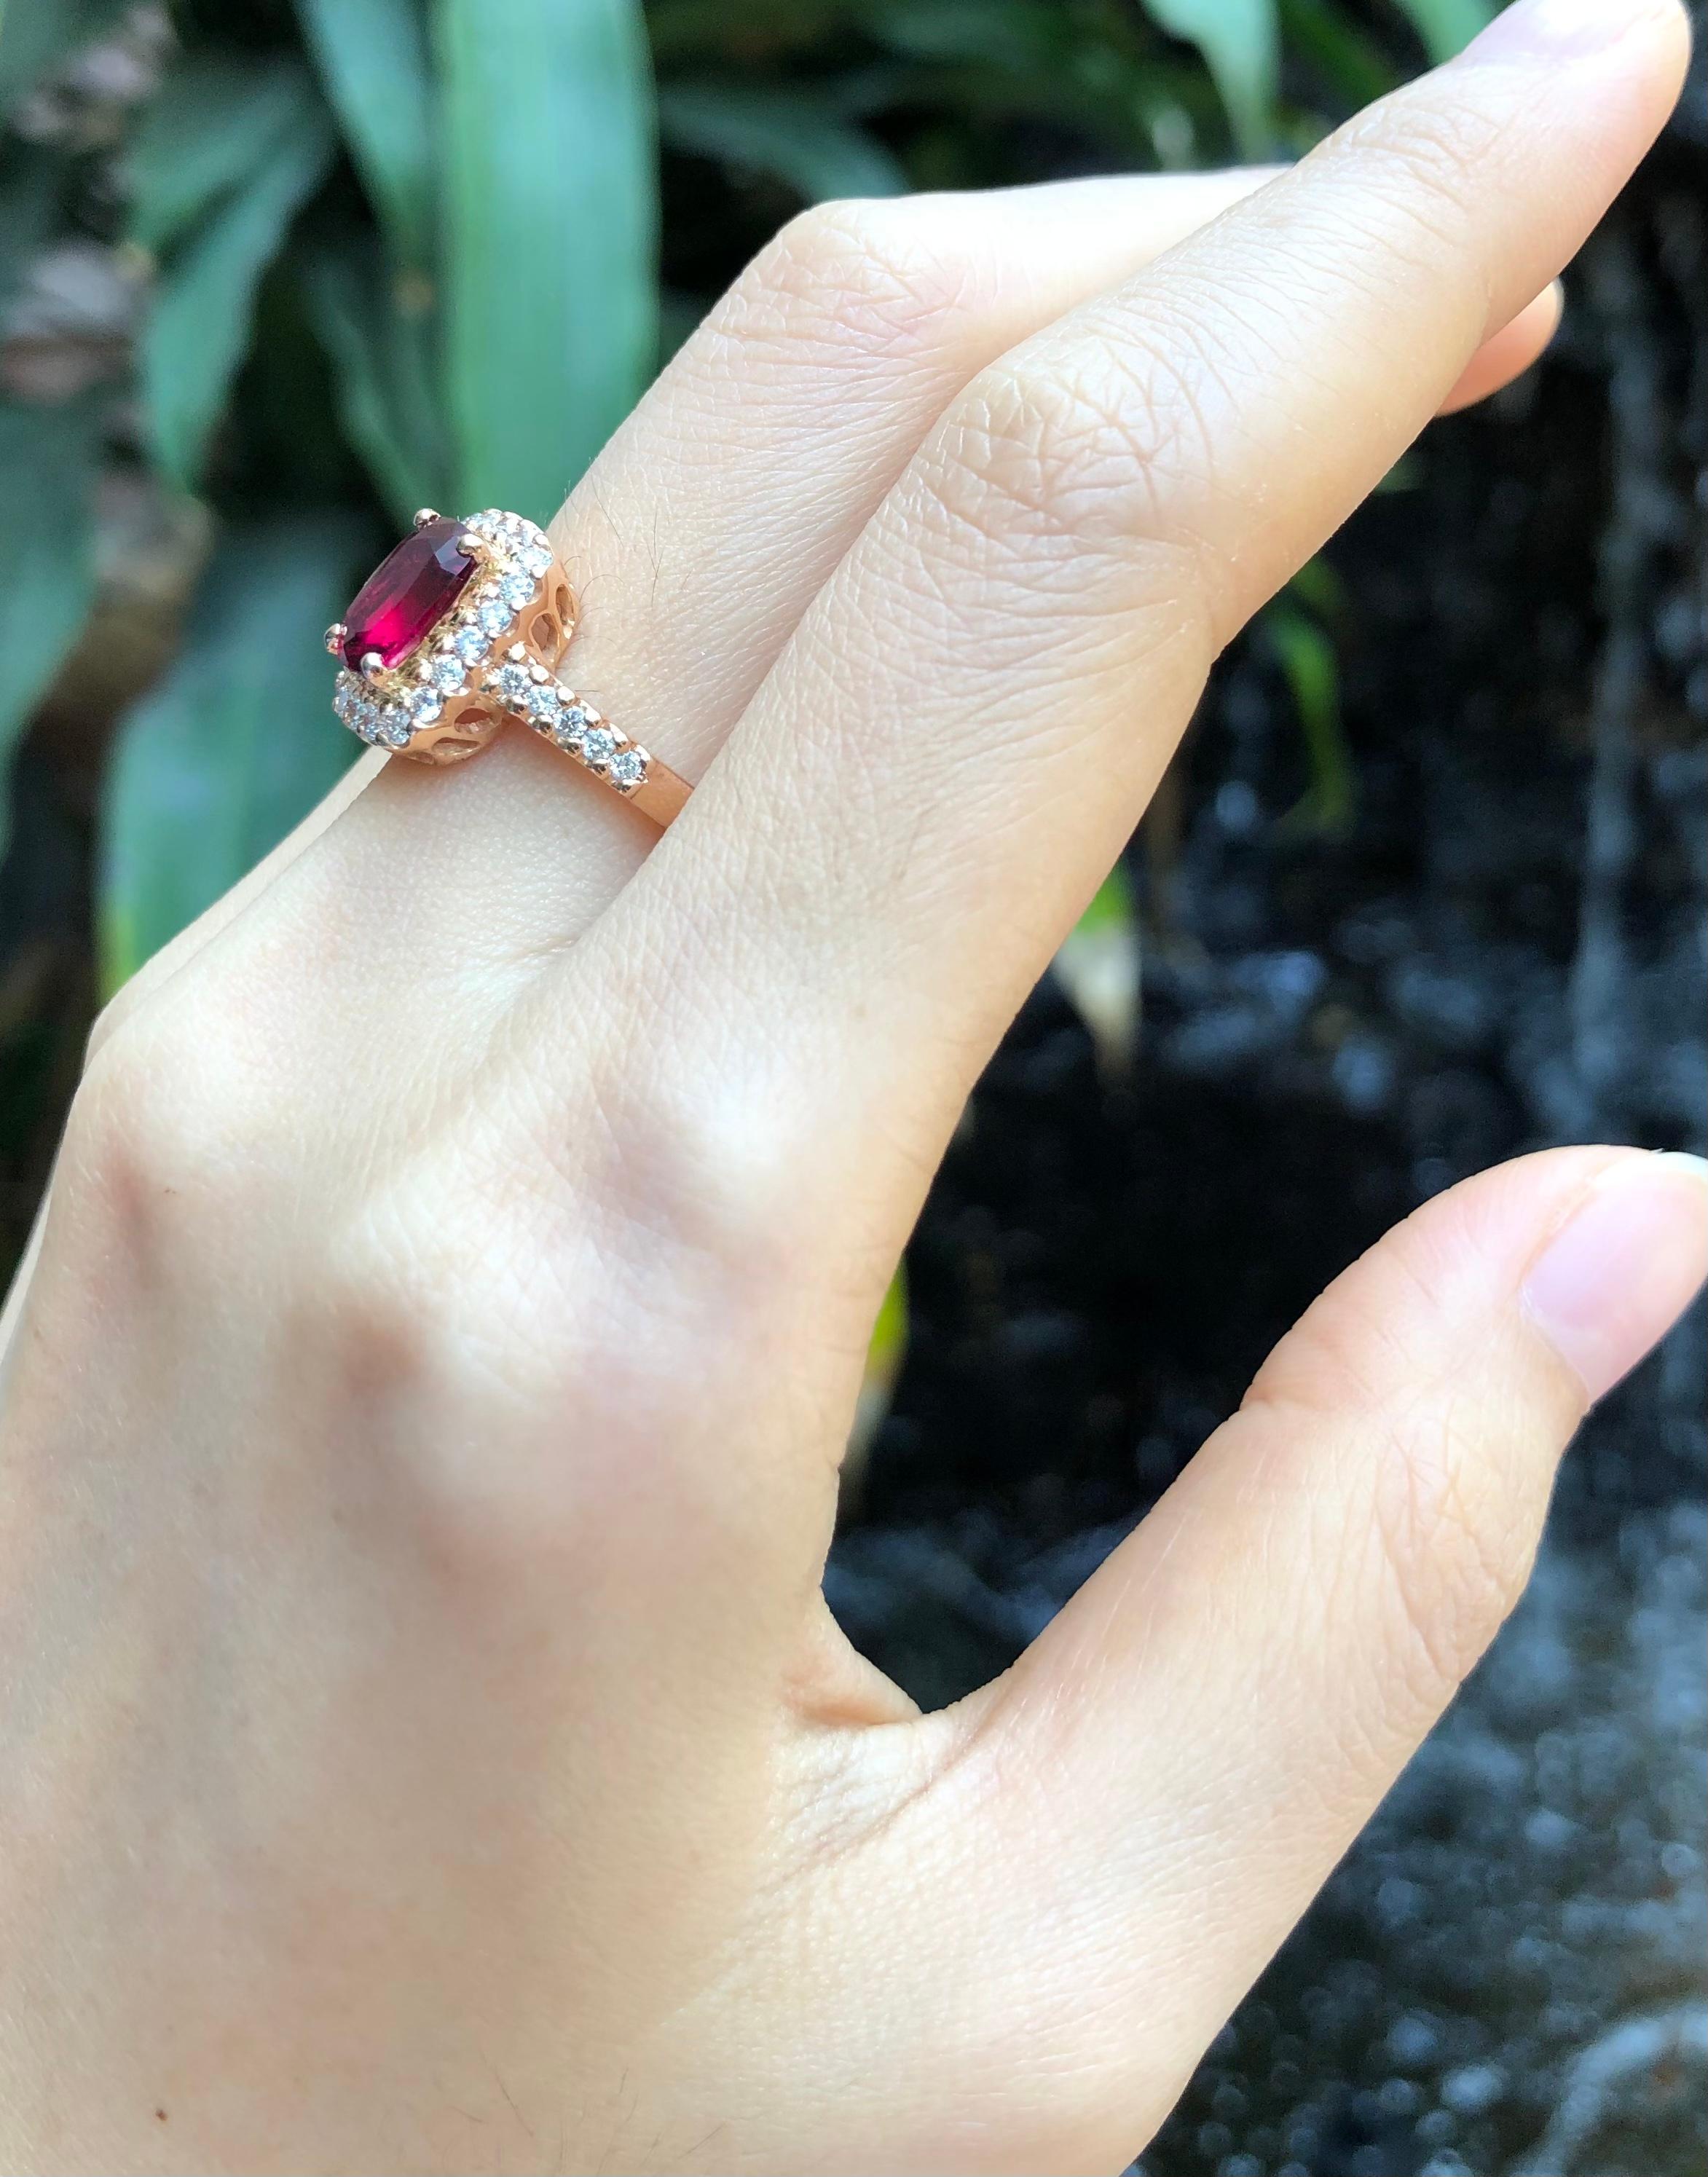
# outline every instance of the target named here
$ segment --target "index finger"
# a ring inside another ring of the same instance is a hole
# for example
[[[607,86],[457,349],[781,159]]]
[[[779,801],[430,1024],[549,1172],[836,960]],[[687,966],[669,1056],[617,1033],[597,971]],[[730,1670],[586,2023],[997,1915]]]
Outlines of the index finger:
[[[1488,334],[1544,288],[1587,235],[1664,121],[1686,57],[1687,25],[1673,0],[1523,0],[1462,57],[1363,113],[1306,161],[1143,272],[1009,352],[953,403],[802,623],[685,816],[606,919],[602,941],[666,968],[630,1000],[631,1033],[614,1057],[628,1091],[682,1098],[671,1123],[693,1128],[692,1085],[728,1056],[732,1020],[762,1018],[739,1109],[726,1099],[718,1162],[785,1172],[776,1192],[811,1230],[838,1214],[855,1246],[899,1245],[931,1166],[993,1043],[1123,843],[1179,738],[1220,646],[1354,508],[1422,428]]]

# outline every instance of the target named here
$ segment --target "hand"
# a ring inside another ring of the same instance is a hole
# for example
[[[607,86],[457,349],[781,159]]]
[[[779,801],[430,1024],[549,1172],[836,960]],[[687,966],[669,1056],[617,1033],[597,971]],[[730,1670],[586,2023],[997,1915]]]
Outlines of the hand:
[[[239,892],[137,979],[101,1027],[6,1350],[0,1493],[0,2164],[23,2169],[1112,2171],[1130,2157],[1488,1640],[1523,1582],[1558,1456],[1584,1408],[1662,1331],[1704,1269],[1708,1192],[1687,1163],[1596,1148],[1528,1159],[1436,1199],[1330,1289],[1159,1508],[1002,1682],[925,1718],[843,1641],[819,1594],[841,1454],[874,1311],[963,1101],[1007,1021],[1133,827],[1225,641],[1367,492],[1434,411],[1521,368],[1552,325],[1551,282],[1655,135],[1678,84],[1686,33],[1667,0],[1536,0],[1463,60],[1384,101],[1291,172],[831,208],[797,221],[750,270],[570,500],[556,533],[584,593],[576,684],[701,787],[664,840],[525,733],[450,773],[371,765]]]

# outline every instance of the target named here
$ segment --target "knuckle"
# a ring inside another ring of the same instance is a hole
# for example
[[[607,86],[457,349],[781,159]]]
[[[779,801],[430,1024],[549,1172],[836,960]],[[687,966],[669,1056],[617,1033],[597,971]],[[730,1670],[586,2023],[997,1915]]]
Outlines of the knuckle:
[[[1540,1509],[1516,1497],[1490,1474],[1481,1431],[1451,1403],[1400,1429],[1382,1457],[1386,1485],[1378,1492],[1375,1532],[1396,1612],[1404,1682],[1428,1712],[1441,1707],[1478,1661],[1519,1600],[1529,1579],[1540,1528]]]
[[[1534,1434],[1534,1416],[1514,1404],[1500,1323],[1465,1326],[1478,1342],[1440,1339],[1442,1265],[1455,1258],[1465,1208],[1447,1201],[1416,1215],[1321,1299],[1269,1360],[1247,1393],[1245,1410],[1272,1416],[1285,1434],[1329,1439],[1323,1465],[1323,1559],[1333,1569],[1319,1598],[1327,1626],[1371,1625],[1384,1691],[1378,1711],[1358,1711],[1381,1765],[1438,1714],[1482,1654],[1523,1592],[1540,1534],[1552,1470]]]
[[[1082,543],[1128,516],[1135,483],[1149,476],[1149,434],[1139,413],[1126,406],[1124,385],[1110,387],[1105,374],[1078,366],[1063,370],[1014,363],[995,365],[978,380],[956,415],[954,475],[971,485],[970,505],[976,520],[990,501],[1006,522],[1018,516],[1025,527],[1067,532]]]
[[[1492,164],[1507,124],[1468,97],[1446,101],[1404,97],[1373,110],[1352,124],[1342,139],[1361,187],[1346,194],[1345,214],[1355,231],[1376,229],[1370,237],[1433,269],[1465,255],[1476,234],[1479,205],[1487,202]]]
[[[118,1015],[93,1047],[67,1124],[64,1174],[67,1192],[147,1250],[194,1218],[202,1246],[213,1244],[221,1226],[240,1224],[272,1172],[273,1162],[262,1148],[277,1128],[277,1090],[194,1005],[182,1004]]]
[[[298,1389],[330,1417],[323,1436],[330,1444],[360,1444],[363,1486],[387,1538],[411,1550],[459,1593],[496,1593],[531,1567],[562,1569],[576,1538],[592,1527],[580,1517],[608,1454],[605,1410],[589,1397],[590,1309],[558,1308],[547,1352],[543,1323],[512,1305],[513,1267],[482,1249],[461,1201],[448,1219],[444,1157],[433,1149],[416,1154],[325,1226],[315,1243],[312,1277],[293,1278],[287,1301],[292,1344],[310,1357],[311,1382]],[[559,1427],[542,1432],[541,1415],[562,1416]],[[435,1228],[454,1223],[455,1238],[436,1239]]]
[[[668,1267],[667,1288],[690,1318],[703,1312],[707,1336],[737,1332],[799,1279],[801,1266],[792,1236],[799,1225],[794,1198],[802,1165],[787,1118],[787,1088],[766,1095],[682,1094],[659,1078],[630,1076],[594,1088],[590,1102],[597,1116],[584,1131],[592,1149],[588,1193],[601,1217],[603,1251],[616,1277],[655,1290],[658,1268]]]
[[[838,199],[813,206],[789,222],[753,262],[712,322],[718,330],[739,336],[746,345],[756,336],[843,354],[887,356],[925,346],[940,322],[964,299],[971,274],[954,255],[934,246],[917,209],[903,199]]]
[[[1182,587],[1208,603],[1223,587],[1213,548],[1190,511],[1203,504],[1213,461],[1210,407],[1219,366],[1184,326],[1140,342],[1128,337],[1078,343],[1069,360],[1009,358],[980,374],[947,421],[932,480],[935,493],[955,526],[975,532],[982,544],[1016,549],[1036,569],[1040,548],[1082,568],[1085,554],[1160,572],[1172,592]]]
[[[523,1563],[558,1562],[622,1516],[638,1470],[669,1477],[673,1500],[696,1507],[707,1548],[713,1550],[739,1508],[717,1463],[704,1456],[709,1412],[756,1409],[756,1358],[773,1323],[784,1270],[762,1204],[764,1160],[742,1142],[747,1130],[696,1112],[692,1098],[668,1106],[637,1099],[631,1083],[597,1105],[581,1099],[544,1127],[510,1110],[413,1143],[318,1241],[314,1290],[306,1301],[317,1349],[334,1356],[343,1408],[368,1414],[363,1441],[397,1449],[388,1464],[412,1525],[443,1562],[477,1580]],[[538,1416],[566,1417],[542,1455]]]

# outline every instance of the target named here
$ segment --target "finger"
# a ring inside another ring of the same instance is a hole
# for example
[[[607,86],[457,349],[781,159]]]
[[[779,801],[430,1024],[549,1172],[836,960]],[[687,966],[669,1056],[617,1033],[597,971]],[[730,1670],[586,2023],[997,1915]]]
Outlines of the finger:
[[[690,768],[718,744],[795,615],[948,397],[994,352],[1258,184],[1261,173],[1171,178],[1124,177],[1019,192],[827,208],[787,229],[693,336],[576,493],[557,529],[583,595],[575,674],[619,722]],[[529,734],[507,734],[482,761],[446,773],[391,764],[352,803],[285,848],[261,877],[190,934],[113,1014],[110,1028],[166,990],[188,991],[177,972],[192,958],[211,967],[216,1008],[237,995],[287,1093],[324,1147],[378,1097],[401,1131],[396,1053],[415,1053],[412,1079],[459,1078],[547,952],[584,928],[648,849],[652,827]],[[336,1068],[322,1055],[332,1035],[343,1043]]]
[[[804,604],[952,392],[1012,341],[1157,254],[1269,177],[1258,169],[1199,176],[1108,177],[1036,188],[827,207],[785,229],[691,337],[559,517],[556,532],[581,586],[586,630],[575,653],[576,674],[630,729],[692,767],[710,757]],[[260,865],[133,977],[95,1023],[91,1052],[265,901],[267,1001],[368,1022],[371,1050],[345,1055],[352,1098],[367,1062],[385,1072],[428,1023],[457,1025],[442,985],[425,996],[423,963],[507,963],[584,926],[647,849],[652,828],[526,734],[511,734],[477,766],[430,776],[370,754]],[[231,973],[256,1001],[254,947],[231,957]],[[288,1031],[282,1039],[313,1063],[320,1042]],[[488,995],[501,1007],[511,985],[498,975]]]
[[[619,726],[692,778],[709,762],[805,607],[945,405],[976,371],[1017,340],[1146,261],[1267,177],[1260,172],[1188,177],[1108,178],[1024,190],[829,205],[795,221],[760,255],[681,351],[569,500],[552,531],[580,594],[582,619],[567,669]],[[402,870],[420,917],[396,951],[430,947],[439,958],[529,955],[584,928],[645,856],[658,835],[647,821],[527,734],[518,733],[450,775],[395,764],[331,836],[340,859],[326,882],[392,891]],[[397,968],[383,930],[363,960],[376,982]],[[471,888],[485,888],[483,914],[470,916]]]
[[[1509,323],[1482,344],[1442,404],[1439,413],[1449,414],[1483,400],[1507,385],[1536,363],[1553,338],[1562,316],[1563,294],[1558,281],[1553,281]]]
[[[828,206],[787,228],[710,315],[557,518],[553,532],[581,589],[584,618],[572,664],[576,683],[645,744],[696,778],[711,761],[804,609],[947,401],[994,356],[1078,302],[1152,260],[1273,177],[1272,168],[1186,176],[1100,177],[1040,187]],[[400,865],[431,915],[439,898],[467,950],[469,888],[485,870],[495,877],[481,930],[508,950],[565,938],[586,926],[643,859],[656,835],[612,797],[565,780],[565,767],[525,735],[513,735],[475,771],[428,779],[405,765],[386,767],[381,791],[337,837],[341,864],[326,880],[388,890]],[[379,932],[361,957],[376,979],[396,970]],[[219,911],[174,957],[179,965],[232,918]],[[296,860],[307,835],[268,866],[274,877]],[[409,945],[426,935],[411,917]]]
[[[1032,188],[832,205],[788,227],[712,312],[557,520],[554,531],[594,608],[575,657],[577,676],[606,687],[638,738],[640,720],[683,761],[707,759],[833,559],[946,401],[991,354],[1127,270],[1142,265],[1269,178],[1274,169],[1252,168],[1196,176],[1107,177]],[[385,763],[370,754],[263,863],[134,975],[98,1029],[97,1042],[295,862]],[[475,781],[474,809],[495,838],[516,810],[544,817],[548,840],[565,807],[563,766],[530,761],[525,743]],[[608,838],[618,876],[651,837],[614,799],[579,791],[595,843]],[[412,791],[405,766],[384,799]],[[750,397],[732,400],[738,363]]]
[[[638,734],[701,775],[806,608],[947,402],[982,366],[1072,307],[1149,265],[1275,176],[1273,167],[1192,176],[1099,178],[1047,186],[827,207],[818,222],[785,231],[685,350],[648,428],[622,434],[554,527],[570,566],[587,571],[592,598],[575,657],[577,681],[635,715]]]
[[[1004,345],[1122,273],[1149,262],[1273,176],[1274,169],[1252,168],[1199,175],[1110,178],[911,200],[888,252],[864,222],[892,216],[893,207],[847,206],[835,221],[790,235],[750,274],[685,349],[668,385],[672,404],[706,417],[705,431],[668,439],[648,407],[554,524],[560,546],[587,576],[600,602],[576,655],[577,674],[697,772],[710,759],[839,546],[859,526],[945,399]],[[732,641],[714,649],[714,670],[737,668],[720,701],[706,686],[706,629],[698,615],[661,609],[656,565],[635,557],[663,534],[686,456],[718,470],[720,533],[691,553],[672,521],[673,582],[692,597],[720,556],[719,582],[736,564],[730,540],[751,540],[756,522],[785,522],[790,493],[774,466],[778,444],[803,450],[812,453],[798,479],[805,516],[813,497],[844,495],[847,510],[805,541],[807,559],[783,553],[784,587],[762,618],[731,617]],[[258,867],[134,974],[95,1023],[92,1050],[289,868],[386,765],[371,752]],[[882,280],[895,281],[895,352],[869,355],[856,343],[845,367],[877,366],[858,387],[866,422],[891,447],[863,463],[859,434],[826,433],[817,406],[844,360],[833,352],[835,312],[810,307],[815,277],[831,296],[846,281],[861,303],[876,309]],[[750,354],[756,319],[763,332],[802,342],[808,366],[771,386],[751,472],[766,488],[751,505],[741,494],[749,471],[710,456],[731,403],[730,356]],[[596,877],[583,856],[576,863],[586,919],[643,854],[652,836],[598,799],[586,813],[609,859]],[[519,786],[530,789],[547,818],[560,816],[561,767],[530,761],[526,750],[492,814],[495,831]],[[1465,400],[1483,397],[1531,359],[1514,325],[1489,344],[1500,353]],[[918,253],[919,326],[907,325],[908,252]],[[931,341],[932,279],[945,298],[939,343]],[[792,400],[804,428],[777,438],[776,426]],[[800,322],[774,290],[779,282],[799,285]],[[387,793],[420,791],[400,776]],[[917,373],[911,399],[902,378],[909,366]],[[612,542],[622,565],[606,564]]]
[[[1559,10],[1525,0],[1480,48],[1391,97],[1119,290],[1083,307],[985,371],[949,408],[813,607],[685,816],[611,912],[570,979],[637,953],[663,970],[632,990],[608,1062],[632,1099],[655,1094],[683,1139],[712,1130],[694,1088],[727,1060],[731,1021],[765,1019],[739,1100],[721,1106],[704,1156],[754,1190],[772,1174],[779,1218],[822,1235],[828,1218],[873,1274],[899,1244],[978,1068],[1123,843],[1191,715],[1218,647],[1374,485],[1451,390],[1487,336],[1544,287],[1595,223],[1664,120],[1683,67],[1686,31],[1673,0],[1618,0],[1590,16],[1605,46],[1561,51],[1546,41]]]
[[[1171,1491],[1004,1678],[961,1711],[950,1796],[980,1810],[980,1875],[964,1900],[1002,2000],[1029,1984],[1083,1988],[1079,2016],[1035,2022],[1039,2066],[1069,2045],[1105,2078],[1115,2112],[1140,2060],[1179,2082],[1319,1886],[1497,1629],[1525,1582],[1559,1455],[1585,1410],[1667,1329],[1708,1272],[1708,1165],[1632,1150],[1551,1151],[1478,1177],[1429,1203],[1341,1277],[1275,1350],[1237,1415],[1212,1437]]]

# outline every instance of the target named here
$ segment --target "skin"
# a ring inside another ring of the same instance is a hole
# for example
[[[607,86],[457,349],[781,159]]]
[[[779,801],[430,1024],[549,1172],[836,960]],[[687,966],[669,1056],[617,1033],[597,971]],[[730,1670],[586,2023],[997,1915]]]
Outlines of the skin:
[[[1702,1273],[1708,1196],[1695,1176],[1616,1148],[1558,1151],[1492,1172],[1430,1203],[1329,1289],[1164,1502],[1001,1682],[926,1718],[842,1640],[818,1591],[841,1457],[876,1302],[979,1069],[1143,810],[1224,641],[1370,489],[1435,411],[1492,390],[1535,357],[1558,312],[1552,281],[1655,135],[1678,90],[1687,34],[1670,0],[1606,0],[1597,44],[1551,49],[1545,0],[1528,50],[1511,36],[1385,100],[1292,172],[830,207],[794,223],[747,272],[565,506],[555,534],[583,594],[576,683],[701,785],[666,839],[524,733],[448,774],[369,762],[260,870],[136,979],[101,1025],[0,1363],[0,2164],[16,2169],[1096,2172],[1125,2164],[1496,1629],[1524,1583],[1558,1457],[1588,1403],[1662,1332]]]

